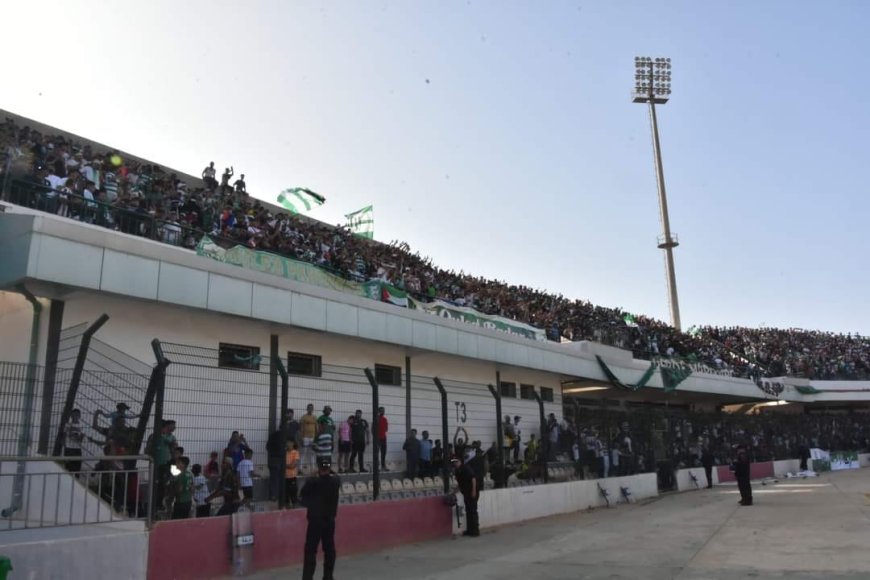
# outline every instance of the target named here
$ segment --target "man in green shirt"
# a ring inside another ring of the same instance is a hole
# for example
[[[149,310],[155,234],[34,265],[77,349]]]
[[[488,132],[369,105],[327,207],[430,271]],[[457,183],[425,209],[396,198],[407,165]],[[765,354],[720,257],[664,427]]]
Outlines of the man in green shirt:
[[[193,477],[189,470],[190,460],[188,457],[181,457],[176,461],[176,466],[180,471],[179,475],[175,477],[176,494],[176,498],[172,514],[172,519],[185,519],[190,517],[193,493]]]
[[[173,433],[177,424],[172,420],[163,420],[162,427],[160,435],[154,445],[153,453],[156,473],[155,509],[162,509],[166,486],[169,481],[172,460],[177,446],[177,442]]]
[[[323,414],[317,420],[317,436],[315,444],[315,449],[318,460],[323,457],[331,459],[334,447],[335,429],[336,431],[335,423],[331,416],[332,410],[328,405],[323,408]]]

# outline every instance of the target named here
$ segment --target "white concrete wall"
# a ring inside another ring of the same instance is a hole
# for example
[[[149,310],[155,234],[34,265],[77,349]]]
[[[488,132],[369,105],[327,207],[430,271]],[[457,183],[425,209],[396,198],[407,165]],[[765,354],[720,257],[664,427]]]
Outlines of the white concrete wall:
[[[111,507],[85,486],[86,476],[81,475],[79,480],[52,461],[25,462],[25,474],[21,509],[15,513],[11,519],[11,527],[32,527],[105,522],[122,518],[113,513]],[[2,462],[0,466],[0,510],[12,506],[14,485],[17,475],[18,462]]]
[[[145,530],[130,531],[131,526],[123,524],[104,524],[44,530],[26,530],[0,533],[0,553],[10,558],[14,569],[9,576],[10,580],[19,579],[35,580],[50,579],[89,579],[108,578],[120,580],[141,580],[147,577],[148,534]]]
[[[862,467],[870,467],[870,454],[859,454],[858,459],[859,457],[859,466]]]
[[[788,460],[784,460],[774,461],[774,474],[779,477],[784,475],[789,472],[794,473],[798,472],[800,469],[800,459],[790,459]]]
[[[565,513],[570,513],[596,507],[606,506],[606,502],[599,492],[598,483],[608,490],[611,506],[625,502],[620,493],[620,487],[628,487],[632,495],[632,502],[658,496],[656,473],[649,473],[623,477],[578,481],[492,490],[486,490],[481,494],[479,504],[480,528],[487,528]]]
[[[33,307],[22,294],[15,292],[6,292],[0,291],[0,361],[6,361],[20,363],[27,363],[29,359],[33,313]],[[38,363],[43,364],[44,359],[45,337],[48,330],[49,308],[49,301],[41,299],[42,308],[38,357]]]
[[[690,472],[698,479],[698,485],[702,488],[706,487],[707,483],[706,474],[703,467],[696,467],[694,468],[686,468],[677,470],[675,475],[678,491],[689,491],[697,489],[691,478]],[[718,471],[715,465],[712,472],[713,485],[719,484],[718,477]]]
[[[406,436],[404,370],[406,353],[411,358],[412,380],[412,428],[429,431],[431,440],[442,439],[440,396],[430,377],[440,376],[448,393],[448,438],[451,443],[461,425],[471,440],[481,440],[486,447],[496,438],[495,403],[486,385],[495,384],[497,370],[503,381],[517,384],[517,398],[503,398],[503,415],[521,415],[524,443],[532,432],[539,436],[539,409],[536,401],[520,399],[521,384],[552,388],[555,401],[545,404],[545,412],[562,416],[560,375],[448,355],[262,321],[78,290],[67,297],[64,326],[92,321],[105,312],[111,317],[96,337],[143,361],[154,362],[150,339],[215,348],[222,342],[256,346],[264,356],[269,353],[271,333],[279,336],[279,352],[285,363],[288,351],[320,355],[325,369],[321,380],[291,376],[289,405],[300,417],[308,403],[314,404],[318,415],[325,404],[332,405],[336,421],[345,419],[359,407],[370,421],[371,390],[360,369],[382,363],[402,368],[403,386],[380,386],[380,400],[390,422],[387,447],[389,462],[404,463],[402,444]],[[194,462],[204,462],[209,451],[222,449],[232,429],[244,432],[254,450],[256,463],[265,463],[265,443],[268,436],[268,390],[251,385],[248,371],[225,371],[230,382],[209,381],[209,374],[199,369],[170,365],[164,415],[179,421],[176,436]],[[174,389],[172,377],[185,375],[186,390]],[[213,412],[203,413],[206,406]]]

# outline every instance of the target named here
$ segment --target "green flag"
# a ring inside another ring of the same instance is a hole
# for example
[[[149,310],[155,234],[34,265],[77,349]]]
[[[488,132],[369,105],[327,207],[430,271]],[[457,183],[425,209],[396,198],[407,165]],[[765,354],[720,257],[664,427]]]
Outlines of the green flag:
[[[634,315],[630,314],[631,313],[626,313],[623,318],[624,321],[627,326],[631,327],[636,328],[639,326],[635,319]]]
[[[351,232],[362,237],[373,239],[373,206],[368,206],[355,212],[345,215],[348,220],[347,225]]]
[[[279,193],[277,200],[280,205],[292,213],[297,214],[308,211],[314,207],[321,205],[326,201],[324,197],[306,188],[288,188]]]

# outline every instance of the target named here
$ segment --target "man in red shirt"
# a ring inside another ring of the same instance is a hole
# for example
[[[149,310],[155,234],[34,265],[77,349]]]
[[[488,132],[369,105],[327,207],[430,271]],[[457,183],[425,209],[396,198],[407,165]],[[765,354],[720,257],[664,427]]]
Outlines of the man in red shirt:
[[[378,407],[378,415],[375,426],[376,430],[376,436],[380,454],[381,469],[386,471],[385,459],[386,455],[386,449],[388,426],[388,421],[385,415],[385,411],[384,407]]]

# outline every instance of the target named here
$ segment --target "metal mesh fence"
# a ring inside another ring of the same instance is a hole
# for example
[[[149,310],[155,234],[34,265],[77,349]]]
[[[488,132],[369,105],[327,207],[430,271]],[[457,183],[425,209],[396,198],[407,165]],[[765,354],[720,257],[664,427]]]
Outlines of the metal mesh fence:
[[[164,355],[172,363],[167,367],[163,414],[164,420],[175,420],[177,424],[175,435],[181,447],[193,463],[205,463],[211,451],[221,453],[227,445],[232,431],[238,431],[245,436],[248,444],[254,451],[254,462],[265,463],[265,446],[268,438],[270,383],[270,360],[268,356],[259,357],[251,369],[220,367],[220,352],[214,349],[171,343],[161,343]]]
[[[21,363],[0,362],[0,455],[19,455],[23,448],[28,455],[33,447],[32,442],[36,440],[38,424],[38,415],[41,403],[39,393],[44,374],[44,368]],[[27,400],[28,380],[33,381],[33,394],[29,406]],[[29,433],[25,426],[30,425]],[[23,440],[26,446],[20,446]]]

